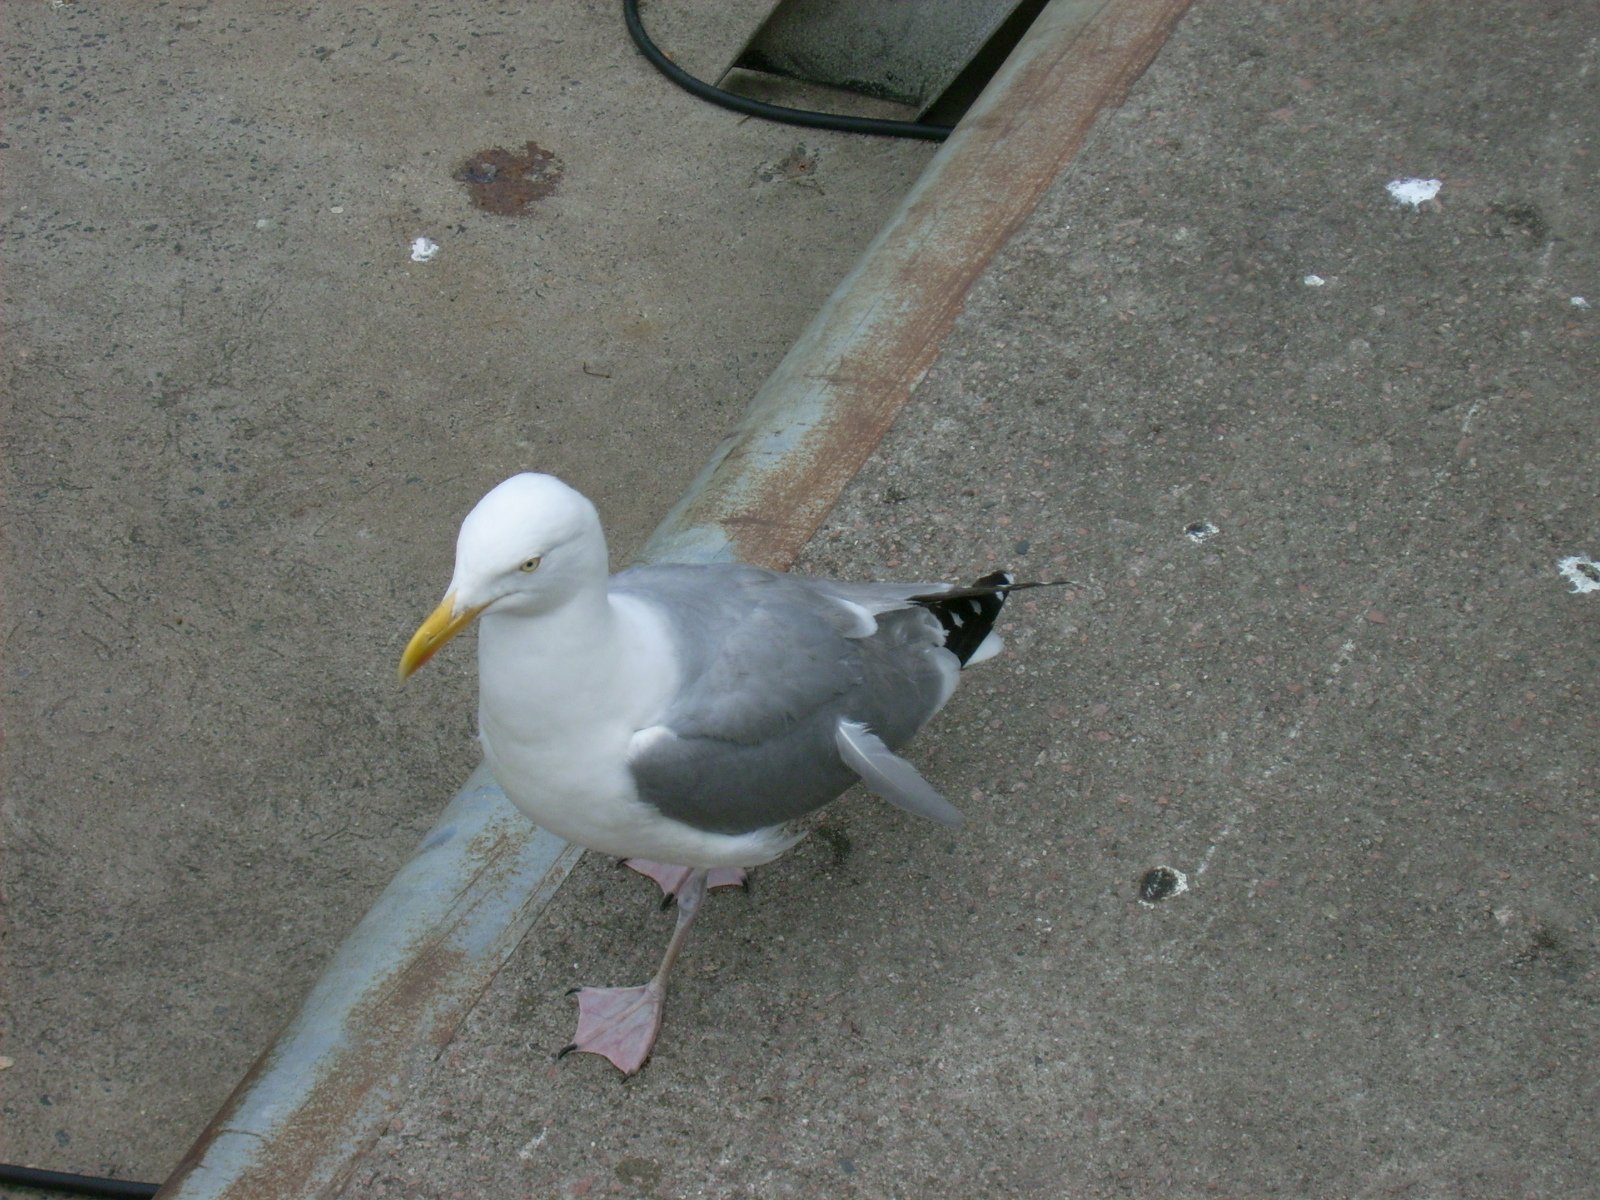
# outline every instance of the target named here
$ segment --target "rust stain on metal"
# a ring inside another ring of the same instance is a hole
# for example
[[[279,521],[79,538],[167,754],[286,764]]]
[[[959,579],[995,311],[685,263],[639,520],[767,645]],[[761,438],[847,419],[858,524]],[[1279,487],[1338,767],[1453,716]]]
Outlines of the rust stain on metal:
[[[497,147],[474,153],[451,176],[467,186],[470,199],[475,207],[497,215],[508,216],[528,215],[534,203],[553,194],[559,185],[565,166],[555,154],[530,140],[520,153]]]
[[[968,116],[935,184],[915,201],[878,251],[862,282],[895,298],[895,308],[869,317],[870,335],[851,340],[847,355],[831,368],[822,397],[828,411],[779,470],[764,475],[755,491],[736,500],[712,493],[688,515],[689,522],[723,524],[739,559],[780,567],[790,565],[883,437],[938,354],[960,314],[972,284],[1036,206],[1046,189],[1080,150],[1100,113],[1118,104],[1157,54],[1191,0],[1110,0],[1074,38],[1026,61],[1007,87],[1004,103]]]
[[[273,1048],[269,1047],[252,1064],[215,1115],[166,1179],[157,1194],[157,1198],[176,1193],[189,1174],[200,1162],[211,1145],[222,1132],[226,1130],[242,1102],[253,1089],[272,1056]]]
[[[457,921],[441,926],[366,1000],[352,1009],[343,1026],[344,1048],[335,1054],[283,1124],[275,1130],[254,1164],[229,1185],[223,1195],[236,1198],[336,1196],[359,1151],[381,1133],[381,1120],[364,1131],[362,1145],[341,1147],[352,1129],[352,1117],[383,1089],[397,1086],[409,1070],[433,1058],[451,1042],[457,1025],[498,971],[499,961],[464,988],[459,982],[468,972],[468,955],[448,943]],[[173,1194],[218,1136],[232,1132],[236,1112],[270,1064],[272,1050],[259,1057],[160,1190],[158,1197]],[[479,834],[471,846],[474,859],[482,864],[458,889],[457,900],[494,883],[494,878],[517,870],[514,840],[492,830]]]
[[[230,1191],[237,1196],[310,1196],[320,1194],[318,1170],[327,1164],[330,1133],[337,1137],[349,1129],[349,1119],[379,1087],[396,1081],[416,1048],[407,1033],[420,1027],[441,985],[461,964],[462,952],[434,942],[415,955],[381,993],[354,1012],[346,1030],[350,1046],[315,1084],[272,1142],[272,1156],[241,1176]]]
[[[434,941],[416,954],[382,991],[354,1011],[346,1027],[347,1048],[333,1060],[267,1144],[256,1164],[233,1181],[224,1195],[235,1197],[307,1197],[321,1195],[332,1181],[319,1176],[329,1163],[329,1153],[350,1127],[350,1118],[381,1087],[396,1084],[419,1049],[409,1034],[422,1027],[434,1051],[448,1043],[459,1013],[452,1012],[436,1019],[431,1029],[425,1019],[442,986],[462,966],[463,952]],[[229,1132],[233,1114],[262,1071],[270,1052],[257,1061],[157,1195],[176,1189],[217,1136]]]

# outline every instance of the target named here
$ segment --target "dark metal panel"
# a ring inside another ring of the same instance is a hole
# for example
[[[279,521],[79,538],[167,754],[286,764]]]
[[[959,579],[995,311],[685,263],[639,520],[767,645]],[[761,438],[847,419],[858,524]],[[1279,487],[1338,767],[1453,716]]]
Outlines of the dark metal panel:
[[[727,70],[747,70],[813,82],[920,108],[934,101],[999,28],[1020,0],[781,0]]]

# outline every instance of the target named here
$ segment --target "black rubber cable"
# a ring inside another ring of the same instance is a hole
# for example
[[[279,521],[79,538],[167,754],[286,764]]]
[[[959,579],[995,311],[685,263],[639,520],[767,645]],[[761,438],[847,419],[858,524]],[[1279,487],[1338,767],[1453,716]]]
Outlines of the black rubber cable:
[[[154,1197],[160,1188],[160,1184],[98,1177],[46,1170],[8,1164],[0,1164],[0,1183],[33,1188],[45,1191],[65,1192],[82,1196],[110,1198],[115,1200]]]
[[[690,74],[669,59],[647,35],[638,12],[638,0],[623,0],[624,17],[630,35],[641,52],[668,79],[697,97],[737,112],[791,125],[852,133],[942,141],[952,132],[952,127],[909,121],[860,117],[774,105],[742,96],[714,86]]]

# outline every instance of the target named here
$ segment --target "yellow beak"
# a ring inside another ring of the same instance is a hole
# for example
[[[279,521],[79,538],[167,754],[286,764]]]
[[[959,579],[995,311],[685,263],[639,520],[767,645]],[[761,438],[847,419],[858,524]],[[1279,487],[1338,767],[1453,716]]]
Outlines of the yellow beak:
[[[417,630],[406,647],[399,664],[399,676],[402,682],[423,665],[446,643],[476,618],[486,605],[454,613],[455,595],[452,591],[425,620]]]

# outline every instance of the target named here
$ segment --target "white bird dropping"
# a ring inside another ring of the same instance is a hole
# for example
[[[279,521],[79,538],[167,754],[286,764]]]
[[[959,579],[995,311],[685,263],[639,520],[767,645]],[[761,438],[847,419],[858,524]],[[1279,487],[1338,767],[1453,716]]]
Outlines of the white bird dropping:
[[[1442,181],[1437,179],[1406,178],[1392,181],[1386,185],[1388,193],[1398,203],[1409,206],[1414,210],[1435,199],[1442,187]]]
[[[1561,576],[1572,585],[1570,591],[1576,594],[1580,594],[1600,591],[1600,564],[1586,556],[1575,555],[1564,558],[1557,563],[1557,569]]]

